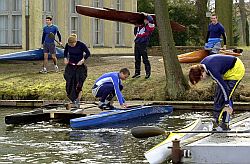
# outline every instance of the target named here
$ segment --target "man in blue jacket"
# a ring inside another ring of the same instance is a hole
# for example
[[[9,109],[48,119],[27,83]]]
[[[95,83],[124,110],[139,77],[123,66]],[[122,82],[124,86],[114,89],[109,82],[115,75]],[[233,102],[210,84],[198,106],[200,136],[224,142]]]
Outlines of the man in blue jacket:
[[[220,125],[214,129],[217,130],[229,130],[229,126],[230,116],[233,111],[233,106],[232,95],[245,74],[245,70],[244,65],[240,59],[236,57],[227,55],[218,54],[214,54],[206,57],[202,60],[200,64],[195,65],[191,67],[189,74],[189,78],[191,83],[195,85],[200,81],[206,79],[207,76],[213,77],[211,78],[216,81],[217,85],[214,97],[214,109],[213,113],[215,125]],[[222,122],[221,120],[222,117]]]
[[[125,100],[121,92],[122,88],[123,90],[122,80],[126,80],[129,76],[130,75],[130,71],[126,68],[124,68],[119,71],[120,72],[111,72],[103,74],[102,76],[97,79],[92,89],[92,94],[97,98],[99,98],[99,103],[98,107],[101,109],[105,110],[114,108],[112,104],[112,100],[115,95],[122,109],[123,108],[127,108],[127,106],[125,102]]]
[[[226,35],[225,30],[223,26],[220,22],[219,23],[217,17],[214,13],[210,18],[211,22],[208,27],[208,30],[206,39],[206,43],[204,48],[207,50],[209,50],[209,54],[217,54],[221,48],[221,37],[222,35],[224,44],[223,49],[226,49]]]
[[[52,24],[52,18],[51,16],[47,16],[46,19],[46,23],[47,25],[43,27],[42,42],[41,42],[43,49],[44,53],[44,57],[43,68],[40,72],[41,73],[47,73],[48,58],[48,54],[49,52],[52,56],[52,57],[54,64],[54,68],[57,73],[58,69],[57,62],[56,52],[56,48],[54,40],[54,37],[51,36],[55,36],[57,34],[59,41],[60,45],[62,45],[61,39],[61,35],[57,26]]]

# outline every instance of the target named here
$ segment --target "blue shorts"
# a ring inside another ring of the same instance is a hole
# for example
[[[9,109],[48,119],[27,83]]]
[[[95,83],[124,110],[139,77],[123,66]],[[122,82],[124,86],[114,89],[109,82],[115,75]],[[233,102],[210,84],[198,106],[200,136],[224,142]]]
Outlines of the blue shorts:
[[[43,52],[45,53],[56,54],[56,52],[55,43],[44,43],[43,46]]]

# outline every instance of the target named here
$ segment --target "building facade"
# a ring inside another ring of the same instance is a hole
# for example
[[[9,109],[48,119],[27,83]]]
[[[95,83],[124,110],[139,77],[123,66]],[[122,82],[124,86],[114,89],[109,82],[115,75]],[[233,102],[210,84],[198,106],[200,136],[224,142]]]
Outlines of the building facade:
[[[134,38],[133,33],[133,25],[111,21],[98,19],[81,15],[75,12],[75,5],[80,5],[96,7],[105,7],[128,11],[137,11],[137,0],[0,0],[0,54],[33,49],[40,48],[41,46],[42,29],[45,24],[45,20],[46,16],[53,16],[53,24],[58,26],[62,36],[62,42],[65,44],[69,35],[72,33],[76,33],[78,35],[78,39],[86,43],[92,54],[122,54],[133,53],[133,42]]]

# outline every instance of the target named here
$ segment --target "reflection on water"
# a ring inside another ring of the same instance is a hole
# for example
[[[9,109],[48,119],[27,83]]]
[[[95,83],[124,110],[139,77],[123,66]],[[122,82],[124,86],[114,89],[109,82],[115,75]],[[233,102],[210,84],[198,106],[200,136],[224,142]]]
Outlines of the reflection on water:
[[[163,140],[165,136],[159,136],[146,139],[139,139],[133,138],[129,131],[131,127],[139,125],[156,125],[169,130],[173,130],[182,127],[199,117],[202,117],[204,121],[208,121],[211,117],[210,112],[175,111],[170,116],[164,116],[132,120],[132,122],[124,122],[121,124],[127,124],[123,127],[119,126],[115,128],[106,128],[90,130],[72,130],[68,126],[56,124],[52,125],[46,122],[42,122],[37,124],[33,124],[11,127],[13,126],[6,126],[4,120],[4,116],[12,113],[23,112],[24,110],[13,110],[9,108],[7,109],[1,108],[0,118],[3,120],[0,124],[1,129],[0,134],[0,163],[96,163],[147,163],[144,157],[144,152]]]

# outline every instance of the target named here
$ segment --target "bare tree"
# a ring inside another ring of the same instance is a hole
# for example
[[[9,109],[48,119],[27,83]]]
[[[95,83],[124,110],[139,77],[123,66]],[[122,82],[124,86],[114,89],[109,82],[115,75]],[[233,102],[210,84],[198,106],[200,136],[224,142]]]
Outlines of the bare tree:
[[[208,28],[209,20],[206,16],[206,12],[208,11],[207,6],[207,4],[208,0],[196,0],[196,4],[194,5],[196,5],[197,13],[197,17],[198,17],[200,21],[199,22],[199,26],[201,30],[203,40],[207,39],[206,38]]]
[[[233,4],[233,0],[217,0],[215,1],[215,5],[216,15],[217,15],[219,20],[223,25],[225,29],[227,37],[227,41],[226,45],[231,46],[233,45],[233,36],[232,19],[232,12],[233,14],[232,8]]]
[[[172,32],[170,24],[168,8],[168,0],[155,0],[155,10],[157,21],[157,26],[158,24],[160,42],[163,54],[163,58],[165,70],[166,78],[166,96],[167,96],[171,99],[176,99],[181,98],[181,97],[190,86],[189,85],[183,74],[180,64],[177,58],[177,50],[176,50]]]
[[[246,45],[247,40],[245,39],[247,38],[246,35],[247,35],[246,32],[246,28],[247,20],[246,11],[245,4],[244,0],[239,0],[239,6],[240,12],[241,22],[242,36],[241,34],[242,38],[242,45]]]

